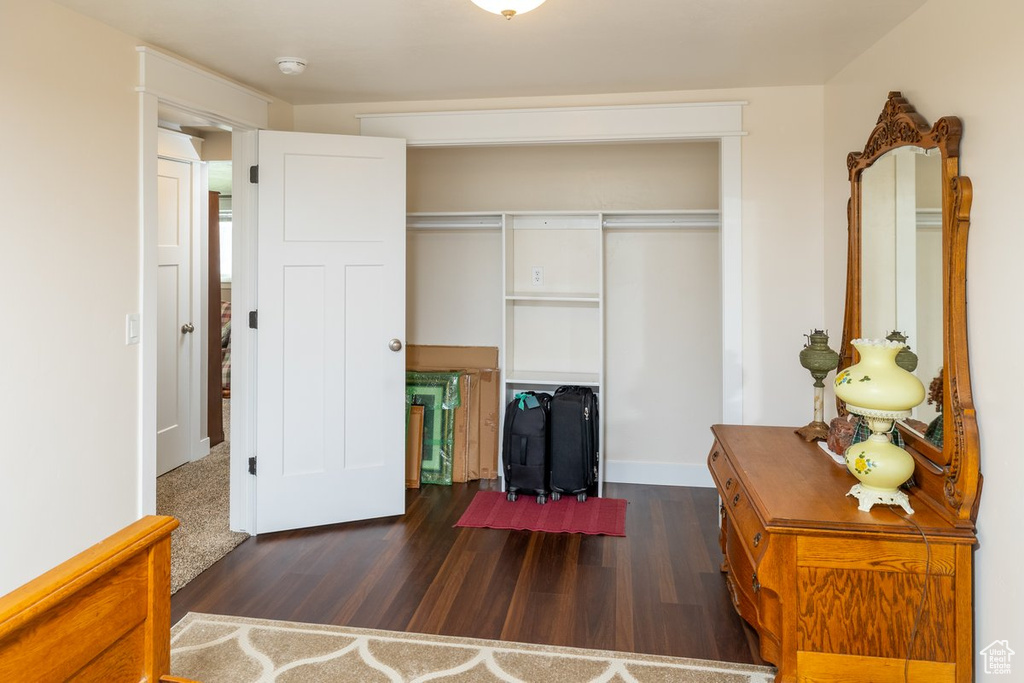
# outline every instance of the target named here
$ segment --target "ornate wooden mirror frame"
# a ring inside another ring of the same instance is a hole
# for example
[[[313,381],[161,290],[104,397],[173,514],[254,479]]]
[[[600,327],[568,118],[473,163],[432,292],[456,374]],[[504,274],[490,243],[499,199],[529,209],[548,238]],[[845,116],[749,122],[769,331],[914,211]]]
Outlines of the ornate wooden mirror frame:
[[[925,500],[956,525],[974,529],[981,486],[979,439],[972,399],[968,355],[966,304],[966,253],[972,195],[970,179],[959,175],[959,149],[962,127],[958,117],[942,117],[932,127],[899,92],[891,92],[862,152],[851,152],[846,158],[852,190],[848,207],[849,235],[845,317],[839,368],[848,367],[856,361],[850,341],[862,335],[862,173],[885,154],[902,147],[914,147],[926,150],[937,149],[941,155],[942,255],[943,441],[941,450],[921,435],[900,424],[906,449],[914,456],[916,463],[912,482],[918,486]],[[840,413],[846,412],[838,400]]]

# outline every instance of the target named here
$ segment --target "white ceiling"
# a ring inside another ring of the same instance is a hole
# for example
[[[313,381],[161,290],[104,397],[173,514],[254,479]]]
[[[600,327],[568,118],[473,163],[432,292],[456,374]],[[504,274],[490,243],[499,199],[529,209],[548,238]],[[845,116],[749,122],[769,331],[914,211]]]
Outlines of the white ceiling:
[[[563,95],[789,85],[822,84],[922,5],[927,0],[549,0],[537,9],[508,21],[480,9],[469,0],[57,0],[61,4],[295,105],[302,104]],[[306,58],[310,64],[303,75],[289,77],[279,73],[275,61],[280,55]]]

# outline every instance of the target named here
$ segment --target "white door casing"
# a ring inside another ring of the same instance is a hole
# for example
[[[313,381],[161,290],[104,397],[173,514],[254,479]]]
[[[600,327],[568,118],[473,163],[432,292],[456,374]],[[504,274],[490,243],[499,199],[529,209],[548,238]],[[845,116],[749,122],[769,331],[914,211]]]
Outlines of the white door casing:
[[[186,161],[159,158],[158,163],[158,229],[157,388],[157,476],[190,461],[190,444],[191,336],[182,331],[184,325],[191,324],[191,304],[192,164]]]
[[[405,144],[399,139],[259,131],[256,424],[256,531],[260,533],[404,513],[404,439],[405,353],[389,349],[391,339],[405,340]]]

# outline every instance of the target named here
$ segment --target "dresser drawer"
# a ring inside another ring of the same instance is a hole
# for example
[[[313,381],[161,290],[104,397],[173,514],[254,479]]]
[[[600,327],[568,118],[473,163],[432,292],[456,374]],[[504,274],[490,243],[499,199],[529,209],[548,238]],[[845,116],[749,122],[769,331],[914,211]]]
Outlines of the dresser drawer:
[[[732,600],[737,611],[746,621],[756,628],[759,623],[757,605],[757,596],[754,589],[756,573],[748,553],[742,542],[737,535],[735,527],[727,519],[723,530],[725,539],[724,548],[728,570],[726,580]]]
[[[716,441],[708,457],[708,465],[724,504],[728,502],[739,488],[739,481],[734,469],[727,455]]]
[[[756,565],[762,558],[768,546],[769,536],[753,508],[750,502],[747,491],[741,486],[737,486],[729,498],[723,500],[726,510],[726,514],[730,516],[736,528],[739,538]]]
[[[724,449],[716,441],[708,457],[708,463],[720,495],[723,507],[732,522],[738,537],[755,565],[762,558],[768,543],[768,536],[750,501],[748,492],[740,481]]]

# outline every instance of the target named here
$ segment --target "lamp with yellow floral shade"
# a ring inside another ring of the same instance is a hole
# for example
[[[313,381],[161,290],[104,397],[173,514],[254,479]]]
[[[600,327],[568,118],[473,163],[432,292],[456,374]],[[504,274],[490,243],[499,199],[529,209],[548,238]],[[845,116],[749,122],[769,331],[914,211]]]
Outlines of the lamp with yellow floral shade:
[[[848,494],[859,499],[858,510],[869,511],[874,504],[900,505],[909,515],[913,513],[907,494],[898,488],[914,473],[914,459],[907,451],[891,443],[888,435],[893,429],[895,420],[911,416],[911,410],[924,399],[924,387],[916,377],[896,364],[895,357],[906,344],[890,340],[855,339],[851,342],[861,358],[858,363],[838,373],[835,380],[835,395],[845,402],[848,411],[864,417],[872,433],[867,440],[852,444],[844,453],[847,469],[861,482],[852,487]]]

